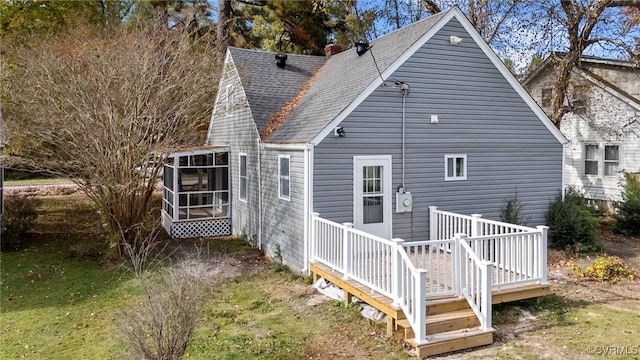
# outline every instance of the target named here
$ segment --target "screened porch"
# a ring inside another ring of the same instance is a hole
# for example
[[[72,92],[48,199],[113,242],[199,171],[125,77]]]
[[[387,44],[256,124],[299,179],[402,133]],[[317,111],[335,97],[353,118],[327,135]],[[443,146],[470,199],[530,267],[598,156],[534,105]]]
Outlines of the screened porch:
[[[187,151],[171,154],[165,161],[163,173],[163,189],[162,222],[164,228],[173,238],[183,238],[205,236],[222,236],[231,234],[230,219],[230,189],[229,154],[226,148]]]

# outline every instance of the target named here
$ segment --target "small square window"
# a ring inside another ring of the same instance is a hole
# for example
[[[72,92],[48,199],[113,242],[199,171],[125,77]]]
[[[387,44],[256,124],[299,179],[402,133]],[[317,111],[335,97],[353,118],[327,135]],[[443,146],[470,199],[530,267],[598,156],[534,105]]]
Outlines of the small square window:
[[[278,155],[278,190],[279,198],[290,201],[290,155]]]
[[[452,155],[445,155],[445,181],[458,180],[467,180],[467,159],[465,154],[454,154]]]

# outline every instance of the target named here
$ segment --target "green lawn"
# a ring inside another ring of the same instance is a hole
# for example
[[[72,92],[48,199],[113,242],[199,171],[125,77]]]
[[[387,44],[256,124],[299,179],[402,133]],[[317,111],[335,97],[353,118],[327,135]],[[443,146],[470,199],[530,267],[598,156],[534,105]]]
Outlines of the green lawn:
[[[32,358],[37,359],[119,359],[128,357],[128,343],[118,329],[120,311],[140,301],[143,291],[125,267],[94,258],[102,242],[99,223],[91,206],[82,195],[43,197],[37,226],[26,249],[0,253],[0,359]],[[187,358],[200,359],[299,359],[318,352],[332,351],[336,341],[347,348],[355,344],[379,358],[406,358],[398,342],[389,342],[383,339],[384,326],[364,320],[352,309],[339,308],[327,301],[308,306],[307,301],[314,296],[303,279],[284,272],[274,272],[263,262],[262,268],[226,280],[214,290],[199,319],[194,340],[187,351]],[[207,251],[234,256],[241,262],[245,257],[258,258],[259,254],[239,240],[221,239],[208,241],[205,246]],[[327,347],[327,341],[335,342]]]
[[[118,329],[121,311],[141,301],[143,292],[137,281],[119,264],[102,260],[103,235],[93,208],[83,195],[43,197],[37,224],[24,250],[0,253],[0,359],[121,359],[129,356],[127,341]],[[222,254],[244,263],[241,275],[230,277],[213,290],[198,321],[195,337],[186,354],[188,359],[330,359],[335,357],[401,359],[407,357],[398,339],[384,339],[385,327],[362,318],[354,309],[344,309],[329,301],[315,301],[317,296],[302,279],[286,272],[277,272],[262,260],[260,254],[245,243],[235,239],[212,239],[204,242],[180,243],[187,248],[199,243],[207,253]],[[538,359],[544,353],[555,359],[612,358],[601,353],[609,346],[627,346],[627,354],[615,356],[616,359],[638,359],[640,355],[633,353],[640,344],[640,301],[636,296],[614,298],[618,309],[605,302],[588,302],[572,295],[569,285],[558,285],[566,296],[552,295],[540,302],[528,301],[515,305],[537,316],[524,330],[518,328],[522,320],[522,311],[510,306],[498,306],[494,312],[494,323],[497,329],[496,344],[476,351],[455,353],[444,358]]]

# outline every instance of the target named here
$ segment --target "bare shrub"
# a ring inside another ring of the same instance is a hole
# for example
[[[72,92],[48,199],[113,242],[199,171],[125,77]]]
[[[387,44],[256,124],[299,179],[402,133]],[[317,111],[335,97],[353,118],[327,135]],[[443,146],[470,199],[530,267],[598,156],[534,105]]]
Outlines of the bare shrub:
[[[231,260],[226,257],[206,257],[200,248],[196,248],[193,255],[180,260],[177,264],[171,264],[168,258],[162,258],[163,250],[158,251],[156,239],[157,231],[153,231],[137,244],[138,246],[125,245],[125,252],[131,262],[131,269],[144,291],[144,300],[129,309],[121,311],[119,328],[129,341],[134,358],[160,360],[181,359],[193,337],[198,317],[215,284],[223,277]]]
[[[36,209],[42,203],[39,199],[32,196],[7,196],[4,201],[6,228],[0,237],[0,249],[4,251],[9,250],[14,250],[18,249],[25,244],[25,236],[34,226],[38,215]],[[5,224],[0,224],[1,226]]]
[[[8,47],[1,53],[0,89],[7,140],[7,161],[12,167],[70,179],[96,203],[106,229],[112,233],[110,249],[122,256],[123,243],[135,241],[137,229],[148,215],[156,178],[168,153],[184,146],[193,146],[203,142],[201,127],[208,123],[217,83],[222,52],[212,46],[207,37],[197,37],[188,29],[130,28],[119,26],[105,28],[79,24],[57,36],[25,47]]]

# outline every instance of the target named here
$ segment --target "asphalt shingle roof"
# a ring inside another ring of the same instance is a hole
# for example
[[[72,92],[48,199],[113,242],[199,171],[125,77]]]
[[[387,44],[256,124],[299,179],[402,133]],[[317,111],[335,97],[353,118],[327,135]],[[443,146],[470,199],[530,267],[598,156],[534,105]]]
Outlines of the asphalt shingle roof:
[[[378,69],[382,73],[399,58],[448,12],[443,12],[412,24],[372,41],[370,49],[362,56],[358,56],[355,48],[344,51],[329,58],[316,56],[288,55],[285,69],[278,68],[274,62],[274,53],[234,48],[230,48],[231,54],[240,74],[259,133],[262,135],[271,116],[295,97],[317,70],[319,72],[313,84],[282,125],[267,138],[265,142],[282,143],[308,143],[348,106],[379,76]]]
[[[298,94],[299,90],[325,62],[327,58],[319,56],[298,55],[288,54],[285,68],[280,68],[275,65],[275,53],[230,47],[229,50],[242,82],[243,87],[259,133],[263,133],[271,115],[277,112],[286,102],[291,100]]]

